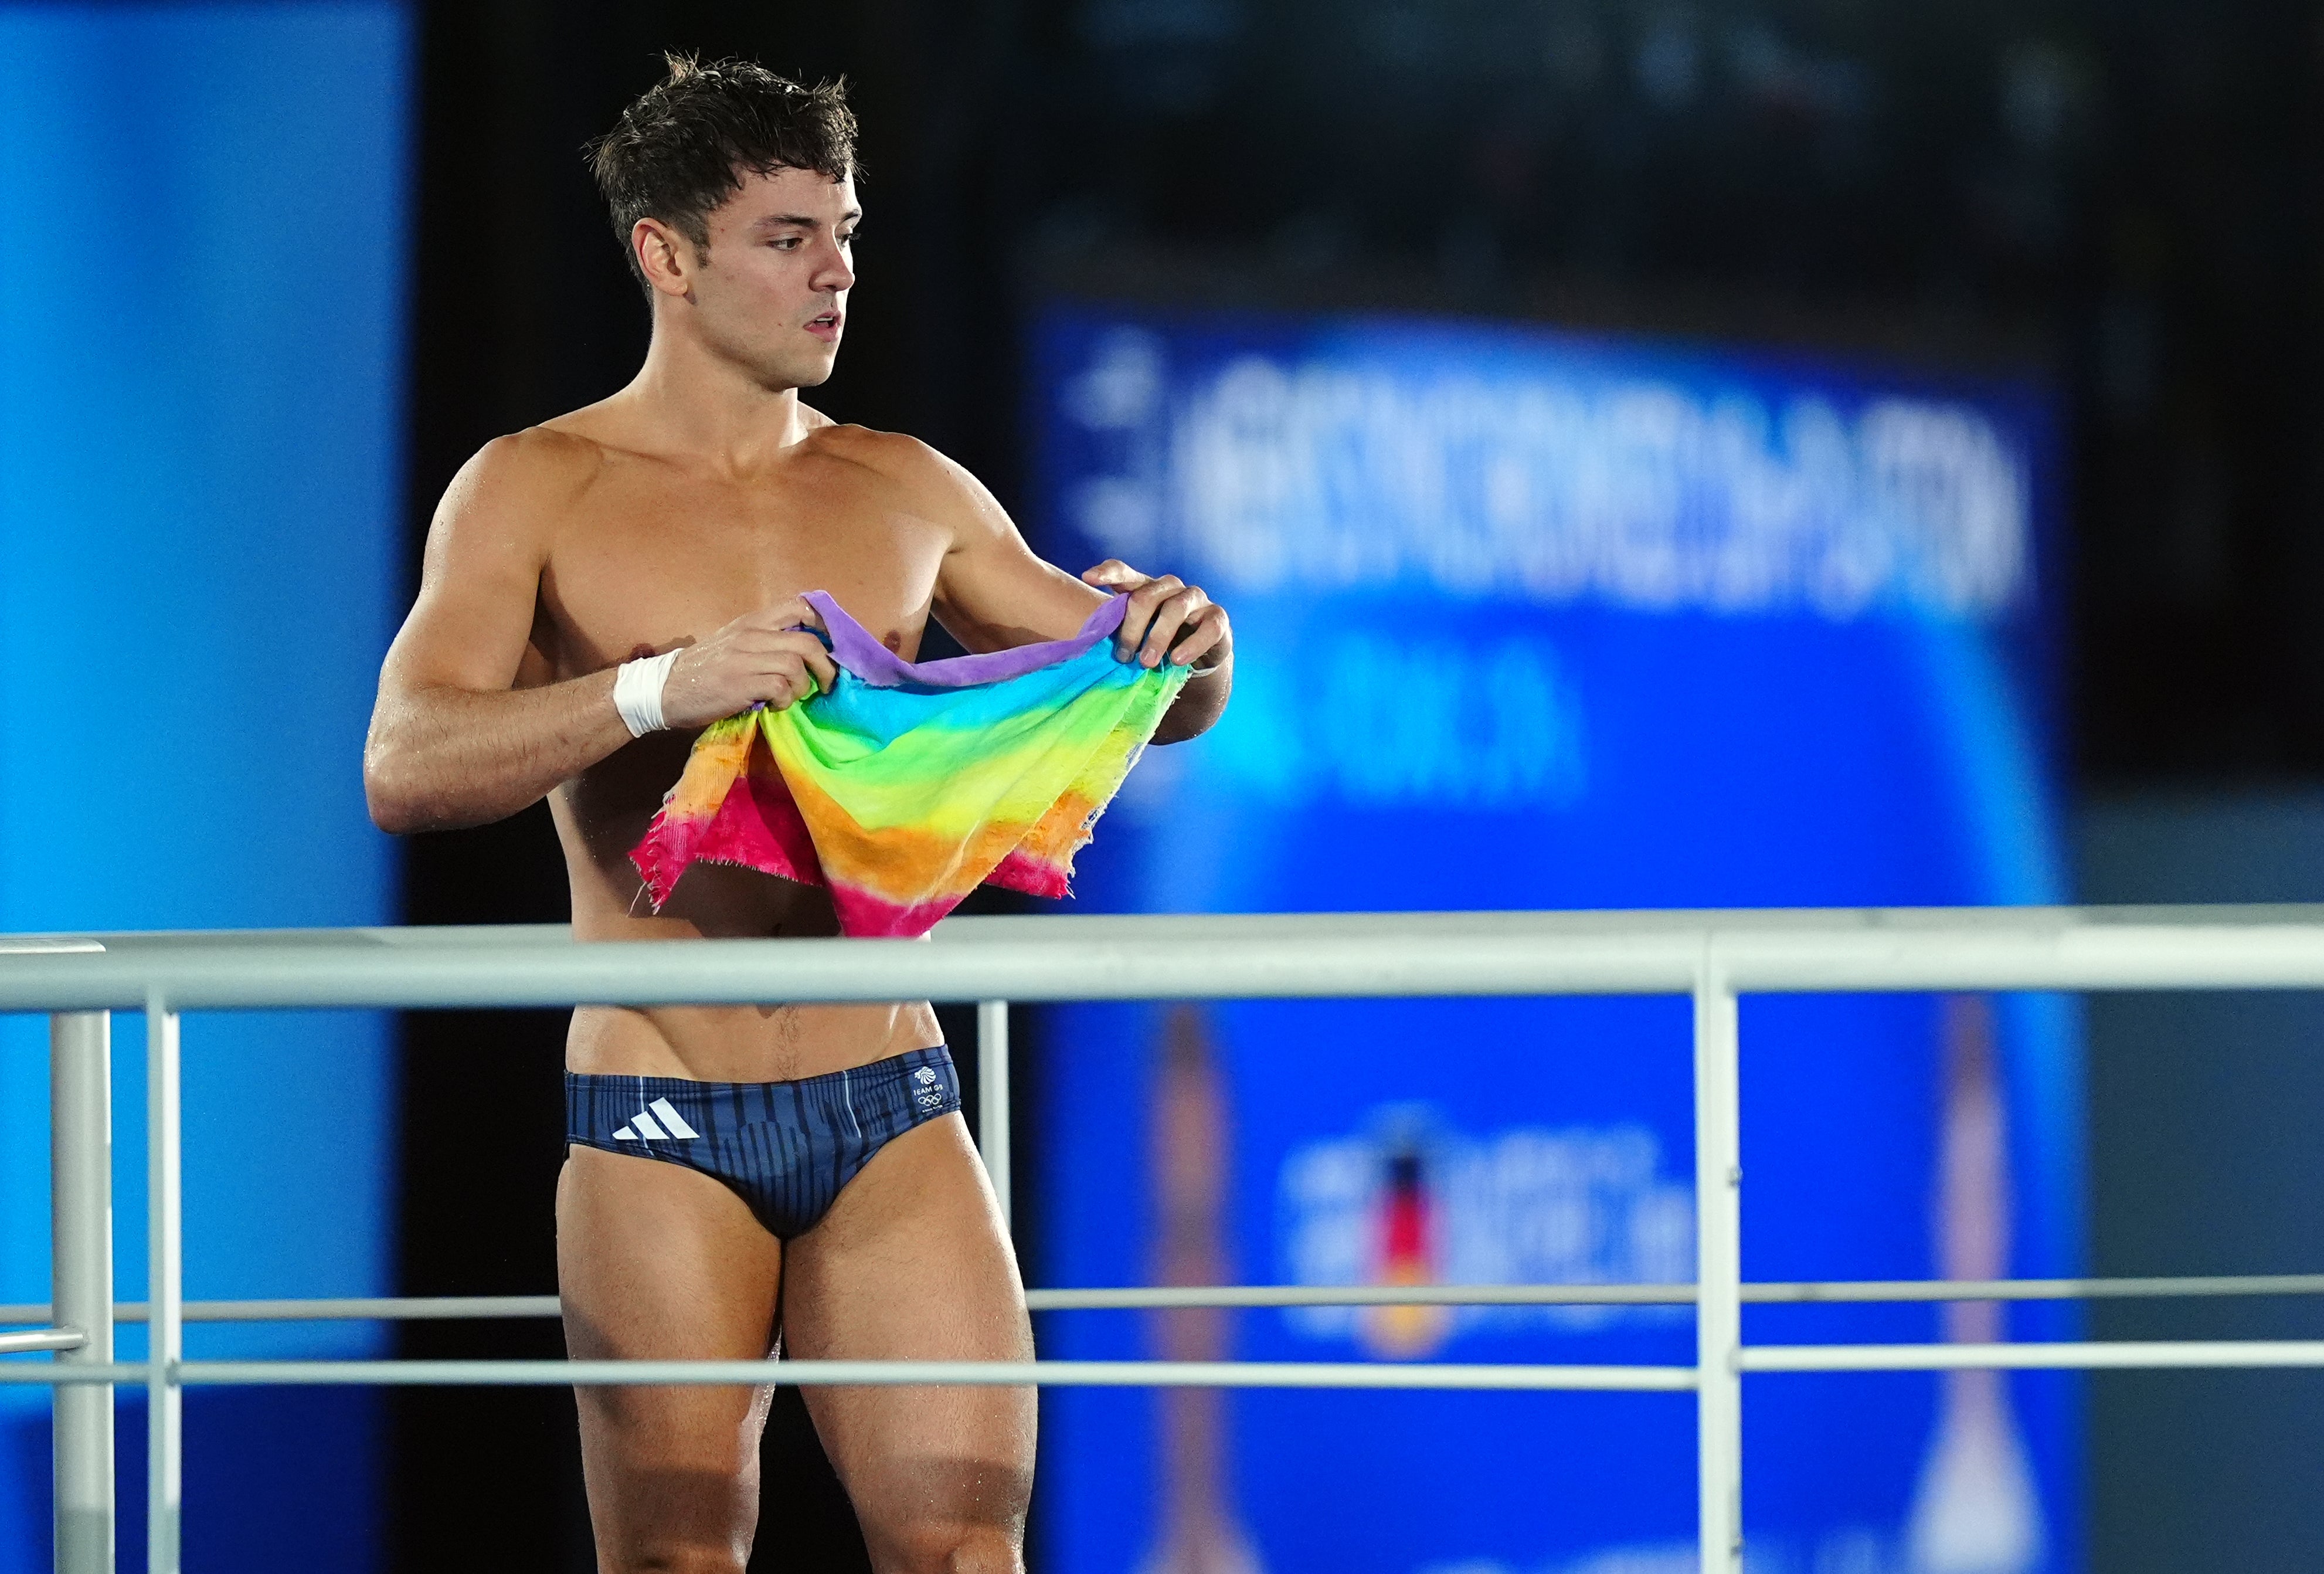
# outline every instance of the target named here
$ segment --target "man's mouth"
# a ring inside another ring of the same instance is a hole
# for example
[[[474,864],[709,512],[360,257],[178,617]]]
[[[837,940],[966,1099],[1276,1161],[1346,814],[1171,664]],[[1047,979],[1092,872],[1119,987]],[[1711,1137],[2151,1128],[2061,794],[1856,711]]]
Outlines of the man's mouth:
[[[833,310],[818,316],[809,320],[806,326],[807,331],[827,342],[835,343],[839,338],[844,314]]]

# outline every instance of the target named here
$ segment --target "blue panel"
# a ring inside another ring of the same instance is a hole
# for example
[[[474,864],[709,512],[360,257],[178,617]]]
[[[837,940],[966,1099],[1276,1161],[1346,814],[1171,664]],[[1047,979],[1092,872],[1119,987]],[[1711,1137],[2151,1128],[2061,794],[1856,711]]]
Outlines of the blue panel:
[[[401,416],[410,22],[400,4],[21,6],[0,9],[0,206],[44,238],[0,251],[0,931],[365,924],[392,920],[393,854],[363,811],[358,760],[373,685],[401,587]],[[384,1293],[392,1291],[394,1088],[389,1022],[367,1014],[189,1018],[185,1027],[188,1289],[193,1296]],[[189,1400],[189,1569],[364,1569],[376,1565],[378,1403],[361,1396],[194,1393]],[[24,1140],[0,1143],[0,1301],[46,1299],[48,1253],[42,1024],[0,1022],[0,1098]],[[0,1571],[47,1567],[46,1398],[0,1392]],[[116,1021],[116,1208],[120,1292],[143,1295],[143,1022]],[[192,1354],[357,1355],[385,1347],[375,1329],[193,1329]],[[143,1453],[129,1409],[123,1452]]]
[[[1204,583],[1236,618],[1235,704],[1204,740],[1148,753],[1083,862],[1083,909],[1222,912],[2022,903],[2058,899],[2047,566],[2051,416],[2029,385],[1941,383],[1890,370],[1493,327],[1396,319],[1201,319],[1066,308],[1048,316],[1036,347],[1043,542],[1071,567],[1112,555]],[[1052,1283],[1671,1281],[1692,1277],[1692,1116],[1683,1001],[1246,1003],[1057,1011],[1040,1080],[1045,1277]],[[1694,1569],[1692,1404],[1662,1397],[1280,1393],[1204,1396],[1065,1390],[1045,1401],[1044,1551],[1074,1574],[1157,1569],[1379,1569],[1403,1574],[1660,1574]],[[1766,1279],[2074,1273],[2082,1262],[2078,1023],[2055,999],[1753,999],[1745,1003],[1746,1273]],[[1747,1523],[1754,1574],[2078,1570],[2082,1561],[2076,1386],[2069,1376],[1765,1376],[1746,1385]],[[1691,1362],[1692,1317],[1669,1309],[1466,1310],[1422,1314],[1311,1310],[1155,1321],[1075,1313],[1046,1319],[1047,1356]],[[2068,1310],[1755,1309],[1752,1339],[1978,1338],[2070,1330]]]

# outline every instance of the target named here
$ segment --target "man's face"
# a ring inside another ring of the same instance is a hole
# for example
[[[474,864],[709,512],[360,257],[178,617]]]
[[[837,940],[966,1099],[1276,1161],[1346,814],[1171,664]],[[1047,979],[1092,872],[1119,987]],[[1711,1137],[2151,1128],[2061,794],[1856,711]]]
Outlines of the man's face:
[[[817,386],[831,375],[844,327],[848,293],[853,282],[851,240],[861,216],[851,179],[835,182],[815,171],[786,169],[770,175],[746,173],[741,190],[708,217],[709,255],[698,259],[690,292],[706,342],[771,387]]]

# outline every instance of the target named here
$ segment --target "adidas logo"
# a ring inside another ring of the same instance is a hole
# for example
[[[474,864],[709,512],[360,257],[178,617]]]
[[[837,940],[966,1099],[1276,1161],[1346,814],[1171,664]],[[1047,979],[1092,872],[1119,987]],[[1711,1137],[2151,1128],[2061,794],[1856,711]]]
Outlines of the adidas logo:
[[[690,1140],[698,1138],[699,1134],[687,1125],[667,1098],[657,1098],[635,1116],[631,1123],[617,1129],[613,1135],[619,1141],[661,1140]]]

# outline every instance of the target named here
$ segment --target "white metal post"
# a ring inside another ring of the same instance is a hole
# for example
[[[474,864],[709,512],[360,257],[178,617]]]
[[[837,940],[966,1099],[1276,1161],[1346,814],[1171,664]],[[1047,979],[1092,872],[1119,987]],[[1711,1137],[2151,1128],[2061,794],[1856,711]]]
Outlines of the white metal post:
[[[109,1013],[60,1013],[51,1018],[52,1323],[83,1333],[81,1347],[57,1354],[56,1360],[69,1365],[108,1364],[114,1359]],[[115,1553],[114,1396],[111,1385],[60,1384],[53,1393],[54,1568],[56,1574],[113,1574]]]
[[[1737,997],[1715,958],[1706,950],[1694,993],[1694,1087],[1698,1251],[1698,1423],[1700,1565],[1704,1574],[1740,1574],[1742,1568],[1741,1465],[1738,1016]]]
[[[1011,1189],[1009,1063],[1010,1058],[1009,1003],[1005,1000],[983,1000],[978,1005],[979,1149],[995,1194],[1004,1228],[1011,1223]]]
[[[180,1020],[157,999],[147,1003],[149,1307],[148,1441],[148,1574],[180,1574],[182,1444],[182,1394],[176,1368],[182,1356],[182,1231]]]

